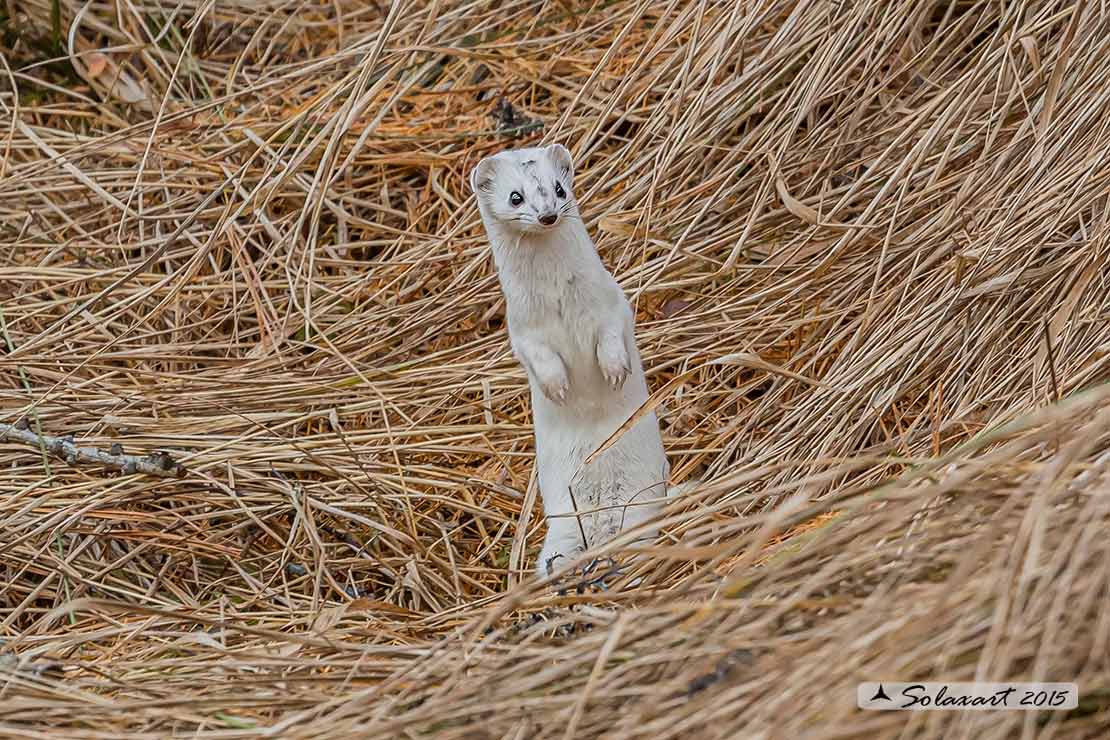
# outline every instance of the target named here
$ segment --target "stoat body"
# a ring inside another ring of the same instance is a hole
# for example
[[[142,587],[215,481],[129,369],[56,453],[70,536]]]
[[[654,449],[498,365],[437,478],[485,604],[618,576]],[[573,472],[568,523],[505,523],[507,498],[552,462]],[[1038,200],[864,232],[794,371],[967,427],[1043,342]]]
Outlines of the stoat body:
[[[668,492],[669,469],[655,414],[648,413],[586,467],[582,463],[643,404],[649,395],[634,334],[634,314],[620,286],[605,268],[582,221],[572,192],[573,166],[569,150],[559,145],[505,151],[482,160],[470,174],[506,303],[508,333],[513,353],[528,373],[534,421],[538,481],[549,529],[536,566],[541,577],[568,564],[586,547],[596,546],[657,515]]]

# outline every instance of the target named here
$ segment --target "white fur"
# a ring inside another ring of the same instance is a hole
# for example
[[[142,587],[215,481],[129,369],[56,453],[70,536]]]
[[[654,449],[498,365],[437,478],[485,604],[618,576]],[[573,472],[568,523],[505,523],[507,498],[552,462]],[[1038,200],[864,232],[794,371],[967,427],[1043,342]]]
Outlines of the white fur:
[[[548,520],[548,533],[536,567],[541,576],[572,561],[585,545],[596,546],[658,514],[668,490],[669,469],[654,412],[647,414],[586,468],[580,469],[584,459],[617,429],[649,396],[634,335],[634,315],[622,290],[603,265],[582,222],[572,192],[573,167],[569,153],[561,144],[547,147],[505,151],[482,160],[470,174],[506,301],[508,331],[513,352],[526,370],[530,384],[535,430],[539,486]],[[525,198],[518,207],[509,202],[514,190]],[[557,215],[554,225],[544,226],[539,217]],[[554,194],[556,181],[565,189],[565,199]]]

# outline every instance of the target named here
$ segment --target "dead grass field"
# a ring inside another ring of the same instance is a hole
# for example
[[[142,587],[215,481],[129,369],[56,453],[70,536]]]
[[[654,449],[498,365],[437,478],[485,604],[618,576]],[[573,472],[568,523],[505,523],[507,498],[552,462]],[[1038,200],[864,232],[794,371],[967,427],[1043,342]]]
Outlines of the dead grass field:
[[[138,457],[168,452],[170,476],[118,470],[14,439],[0,442],[0,734],[5,737],[578,738],[1099,738],[1110,732],[1110,19],[1104,2],[821,0],[806,2],[486,1],[0,0],[0,429]],[[523,580],[543,538],[525,378],[508,351],[501,299],[465,174],[486,153],[537,141],[563,141],[578,160],[577,195],[602,257],[637,306],[638,338],[677,481],[700,477],[704,484],[668,510],[659,546],[639,558],[615,551],[621,572],[552,587]],[[1082,705],[1072,713],[864,713],[855,708],[855,683],[876,680],[1077,681]]]

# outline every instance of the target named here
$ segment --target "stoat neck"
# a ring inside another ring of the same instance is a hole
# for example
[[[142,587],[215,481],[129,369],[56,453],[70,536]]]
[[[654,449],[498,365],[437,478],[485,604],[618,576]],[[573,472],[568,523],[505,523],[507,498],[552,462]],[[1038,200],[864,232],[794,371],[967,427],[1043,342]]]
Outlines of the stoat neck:
[[[515,231],[498,224],[489,233],[495,265],[503,279],[511,279],[518,275],[525,274],[533,277],[554,272],[562,273],[568,270],[582,274],[599,269],[604,270],[596,251],[594,244],[585,227],[579,219],[567,219],[559,227],[548,232],[532,234]]]

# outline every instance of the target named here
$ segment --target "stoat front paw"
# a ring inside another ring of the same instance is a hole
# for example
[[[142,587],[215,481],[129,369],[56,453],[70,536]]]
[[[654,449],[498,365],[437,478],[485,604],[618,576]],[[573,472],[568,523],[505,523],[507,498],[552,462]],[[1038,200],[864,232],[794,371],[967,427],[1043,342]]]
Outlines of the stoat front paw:
[[[619,352],[599,352],[599,366],[605,380],[611,389],[616,390],[622,387],[630,372],[627,354],[623,350]]]
[[[540,385],[545,396],[554,403],[561,406],[566,403],[569,388],[567,378],[564,373],[541,381]]]

